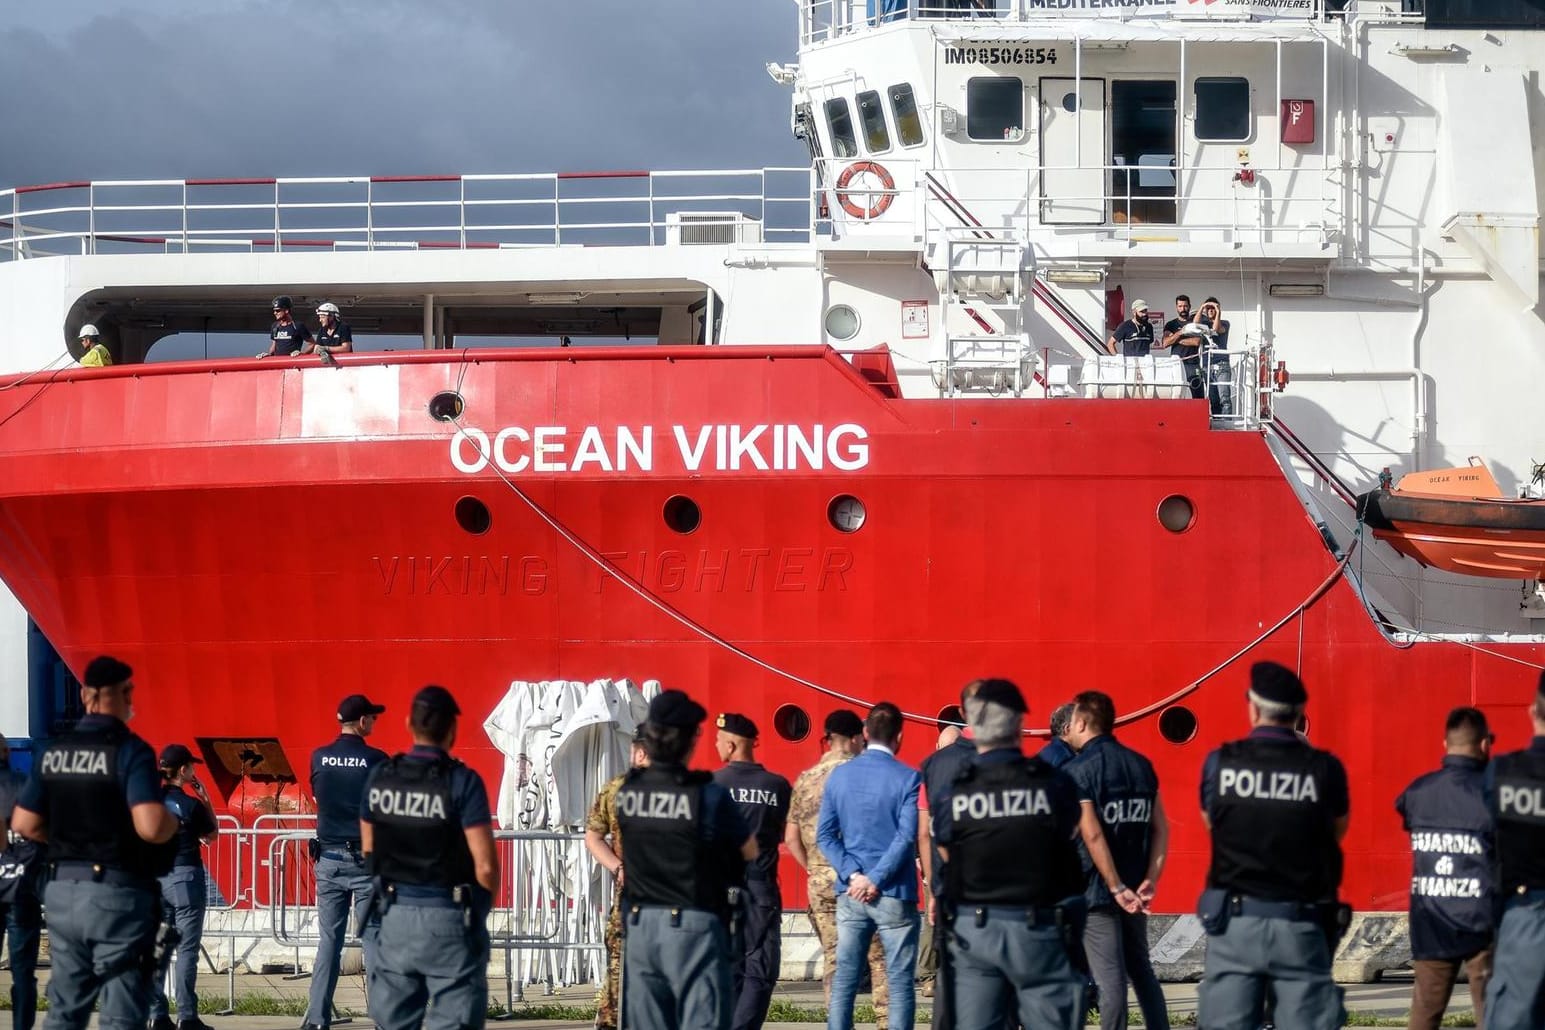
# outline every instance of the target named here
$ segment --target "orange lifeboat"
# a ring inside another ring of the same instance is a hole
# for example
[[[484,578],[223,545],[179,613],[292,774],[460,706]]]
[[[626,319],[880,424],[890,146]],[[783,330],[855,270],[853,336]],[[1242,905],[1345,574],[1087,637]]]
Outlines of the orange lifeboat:
[[[1477,457],[1467,466],[1408,473],[1392,488],[1386,485],[1357,497],[1358,517],[1373,530],[1374,536],[1424,565],[1466,575],[1514,579],[1545,579],[1545,499],[1506,497],[1493,476]]]

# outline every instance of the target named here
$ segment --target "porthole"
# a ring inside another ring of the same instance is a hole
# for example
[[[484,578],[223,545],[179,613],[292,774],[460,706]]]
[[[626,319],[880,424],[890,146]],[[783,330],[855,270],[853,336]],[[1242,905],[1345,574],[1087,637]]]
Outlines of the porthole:
[[[945,706],[938,711],[936,718],[936,722],[940,731],[949,726],[959,726],[964,725],[965,719],[959,704],[951,704]]]
[[[464,410],[464,401],[460,394],[453,391],[443,391],[433,396],[428,405],[428,411],[431,417],[438,421],[449,422],[461,416]]]
[[[1191,528],[1195,520],[1194,504],[1187,497],[1177,494],[1168,496],[1161,501],[1156,512],[1158,520],[1163,527],[1173,533],[1181,533]]]
[[[783,739],[790,742],[798,742],[804,740],[809,734],[811,726],[810,718],[806,711],[797,705],[791,703],[782,705],[775,711],[773,719],[774,730]]]
[[[828,507],[828,518],[831,525],[841,533],[854,533],[863,527],[867,518],[866,508],[859,499],[851,495],[844,494],[833,498]]]
[[[1173,744],[1185,744],[1195,737],[1198,726],[1197,718],[1190,709],[1182,705],[1174,705],[1165,709],[1159,716],[1159,730],[1164,739]]]
[[[485,503],[475,497],[465,495],[456,502],[454,512],[456,520],[462,529],[472,535],[484,535],[491,527],[491,513]]]
[[[1069,113],[1075,113],[1078,108],[1078,99],[1076,94],[1072,92],[1067,92],[1062,99],[1062,106],[1064,110]]]
[[[844,342],[851,340],[858,335],[861,322],[858,314],[854,308],[845,304],[837,304],[828,309],[824,321],[825,330],[832,339]]]
[[[682,534],[690,534],[698,528],[701,522],[701,512],[697,503],[690,498],[680,495],[676,495],[669,498],[665,503],[663,510],[664,521],[672,531]]]

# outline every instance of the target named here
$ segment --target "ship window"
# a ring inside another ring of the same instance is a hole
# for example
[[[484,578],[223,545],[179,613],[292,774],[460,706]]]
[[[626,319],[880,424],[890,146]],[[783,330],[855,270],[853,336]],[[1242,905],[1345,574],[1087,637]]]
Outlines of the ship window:
[[[825,108],[832,140],[834,157],[841,159],[857,157],[859,153],[848,103],[844,97],[826,101]]]
[[[472,535],[486,534],[491,527],[491,514],[486,504],[477,498],[465,495],[457,501],[454,507],[454,512],[456,520],[463,530]]]
[[[905,147],[920,146],[924,141],[924,132],[913,89],[907,82],[889,87],[893,115],[901,144]]]
[[[782,704],[775,712],[773,719],[774,729],[782,739],[791,742],[803,741],[810,733],[811,721],[807,712],[797,705],[790,703]]]
[[[1175,494],[1161,500],[1156,513],[1158,520],[1163,527],[1173,533],[1182,533],[1191,528],[1195,520],[1195,511],[1193,503],[1186,496]]]
[[[1195,99],[1195,123],[1194,130],[1197,140],[1207,142],[1243,142],[1252,136],[1249,83],[1247,79],[1240,77],[1197,78],[1194,85]]]
[[[1188,708],[1182,705],[1174,705],[1165,709],[1161,714],[1159,720],[1159,730],[1164,739],[1173,744],[1185,744],[1195,737],[1199,722],[1194,713]]]
[[[1014,142],[1022,139],[1024,120],[1024,88],[1022,80],[1016,77],[995,77],[970,78],[967,85],[967,134],[970,139],[980,141],[1003,141]]]
[[[865,91],[857,95],[858,108],[863,129],[866,148],[872,154],[883,153],[890,150],[891,146],[889,132],[885,119],[883,104],[878,91]]]
[[[688,534],[696,530],[701,522],[701,512],[697,503],[690,498],[682,495],[674,495],[667,500],[663,509],[663,518],[668,528],[679,534]]]

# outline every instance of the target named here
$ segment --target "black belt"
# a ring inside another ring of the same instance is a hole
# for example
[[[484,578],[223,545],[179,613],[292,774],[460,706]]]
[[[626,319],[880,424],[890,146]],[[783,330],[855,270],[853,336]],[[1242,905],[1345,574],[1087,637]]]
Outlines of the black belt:
[[[151,892],[159,892],[159,885],[154,878],[116,868],[79,862],[56,862],[52,867],[52,878],[57,881],[76,882],[91,882],[135,888]]]
[[[1034,927],[1053,927],[1057,925],[1057,907],[997,905],[977,905],[967,902],[962,902],[957,906],[956,915],[957,919],[963,916],[974,916],[976,925],[981,927],[988,920],[998,920],[1011,921]]]
[[[359,853],[355,852],[326,849],[319,854],[321,858],[339,861],[353,861],[358,863],[363,861],[363,855]]]
[[[383,888],[392,903],[416,907],[465,909],[470,907],[473,899],[471,886],[448,887],[408,884],[388,884]]]
[[[1318,921],[1320,906],[1314,903],[1291,901],[1275,901],[1240,895],[1230,895],[1229,902],[1234,915],[1293,921]]]

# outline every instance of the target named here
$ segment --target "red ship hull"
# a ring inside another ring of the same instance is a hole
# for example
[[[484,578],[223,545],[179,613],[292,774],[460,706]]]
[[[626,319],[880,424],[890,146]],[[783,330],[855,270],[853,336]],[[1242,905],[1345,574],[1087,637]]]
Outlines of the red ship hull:
[[[132,663],[139,685],[137,729],[154,743],[217,737],[275,737],[303,781],[309,750],[332,736],[336,700],[359,690],[399,712],[423,682],[450,685],[467,711],[460,752],[495,788],[504,764],[476,726],[516,679],[656,678],[702,698],[711,710],[743,710],[763,725],[763,761],[791,778],[819,757],[819,732],[788,742],[769,729],[780,705],[798,705],[815,725],[836,703],[797,678],[867,701],[890,699],[930,721],[972,677],[1006,675],[1025,687],[1035,724],[1076,691],[1101,688],[1116,697],[1124,740],[1154,759],[1176,835],[1159,908],[1188,910],[1205,875],[1207,844],[1196,789],[1204,753],[1246,730],[1243,691],[1248,663],[1267,656],[1300,668],[1311,693],[1310,736],[1346,760],[1354,799],[1345,896],[1360,909],[1402,909],[1409,875],[1407,847],[1391,802],[1410,779],[1439,763],[1442,715],[1460,703],[1491,709],[1505,747],[1524,740],[1529,697],[1541,648],[1435,643],[1396,648],[1376,629],[1259,434],[1211,430],[1204,402],[894,400],[825,348],[711,348],[350,356],[338,370],[281,363],[204,363],[79,371],[0,390],[0,574],[74,669],[104,650]],[[426,413],[431,397],[454,389],[465,401],[460,424],[503,444],[508,473],[458,471],[451,454],[474,466],[477,448]],[[1195,714],[1195,736],[1175,744],[1159,732],[1159,714],[1175,703]],[[827,508],[841,494],[860,499],[868,519],[855,533],[833,527]],[[673,496],[696,502],[702,521],[690,534],[671,529],[662,513]],[[469,496],[487,505],[490,528],[475,536],[457,522],[456,503]],[[1190,527],[1172,533],[1155,513],[1176,494],[1195,507]],[[618,428],[653,439],[650,461],[624,463]],[[933,726],[913,725],[901,757],[918,763],[933,746]],[[584,427],[596,427],[605,457],[579,462]],[[388,714],[378,736],[388,749],[406,744],[398,716]],[[600,570],[585,545],[642,588],[635,593]],[[534,453],[538,427],[561,428],[554,451]],[[827,450],[789,457],[821,426]],[[713,426],[739,427],[720,460]],[[539,456],[566,470],[533,472]]]

